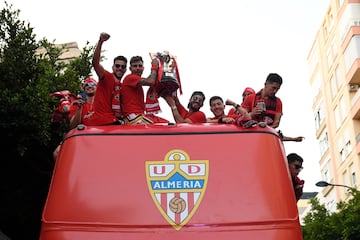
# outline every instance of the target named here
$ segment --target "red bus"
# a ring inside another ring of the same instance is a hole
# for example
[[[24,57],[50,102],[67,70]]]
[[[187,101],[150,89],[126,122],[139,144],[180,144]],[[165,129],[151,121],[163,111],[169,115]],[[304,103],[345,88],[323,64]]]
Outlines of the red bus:
[[[57,160],[42,217],[41,240],[105,240],[124,239],[128,240],[173,239],[189,240],[194,239],[220,240],[236,239],[267,240],[301,240],[302,236],[296,202],[288,169],[285,151],[277,133],[273,128],[256,126],[248,129],[229,124],[155,124],[153,125],[88,127],[81,125],[69,132],[64,140]]]

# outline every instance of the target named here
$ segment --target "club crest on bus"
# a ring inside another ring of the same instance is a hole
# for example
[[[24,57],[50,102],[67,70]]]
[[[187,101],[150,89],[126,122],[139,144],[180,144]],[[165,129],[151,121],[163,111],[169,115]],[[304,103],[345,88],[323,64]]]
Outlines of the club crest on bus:
[[[176,230],[180,230],[191,218],[194,214],[199,206],[204,196],[207,184],[209,169],[208,160],[190,160],[190,156],[185,151],[176,149],[166,153],[163,161],[146,161],[146,172],[147,182],[150,194],[154,202],[162,215]]]

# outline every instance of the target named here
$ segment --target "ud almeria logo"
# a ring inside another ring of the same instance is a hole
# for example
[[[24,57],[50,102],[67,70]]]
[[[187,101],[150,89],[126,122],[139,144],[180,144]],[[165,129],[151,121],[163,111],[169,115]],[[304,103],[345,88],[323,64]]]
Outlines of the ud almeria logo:
[[[179,230],[189,221],[196,211],[204,195],[206,189],[209,169],[208,160],[190,160],[189,156],[185,151],[176,149],[167,153],[163,161],[146,161],[146,171],[148,187],[152,198],[164,218],[177,230]]]

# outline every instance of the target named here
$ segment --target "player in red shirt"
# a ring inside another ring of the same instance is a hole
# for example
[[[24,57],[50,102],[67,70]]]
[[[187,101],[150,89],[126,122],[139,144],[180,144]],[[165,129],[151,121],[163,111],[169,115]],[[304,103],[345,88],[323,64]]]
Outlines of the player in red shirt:
[[[81,96],[81,98],[76,100],[72,102],[72,105],[70,111],[70,128],[74,128],[79,124],[83,123],[85,119],[91,117],[94,112],[93,108],[93,104],[96,90],[97,83],[94,78],[89,78],[84,81],[83,86],[84,96]]]
[[[92,63],[99,80],[97,87],[96,94],[93,105],[94,110],[94,114],[90,117],[84,120],[84,125],[96,125],[119,124],[121,123],[122,119],[121,107],[120,98],[121,80],[124,75],[126,71],[127,65],[127,59],[123,56],[118,56],[114,58],[113,63],[112,69],[112,73],[104,69],[104,68],[100,63],[100,58],[101,50],[103,42],[107,41],[110,37],[110,35],[106,33],[101,33],[99,40],[94,52]]]
[[[85,94],[85,99],[81,98],[74,100],[71,103],[70,112],[68,116],[69,121],[69,125],[71,129],[76,127],[78,124],[83,123],[83,119],[93,114],[93,102],[96,89],[97,82],[92,78],[89,78],[84,81],[83,85],[83,89]],[[53,154],[54,160],[56,160],[62,143],[60,143],[54,151]]]
[[[282,84],[282,77],[275,73],[270,73],[265,81],[264,88],[259,91],[258,93],[254,93],[247,96],[241,105],[241,107],[248,111],[252,118],[253,119],[259,122],[265,122],[269,126],[275,128],[279,126],[282,115],[282,101],[277,97],[275,95],[280,88]],[[262,102],[262,105],[258,104]]]
[[[187,110],[183,107],[179,101],[179,100],[175,93],[174,96],[168,96],[164,97],[166,101],[171,108],[174,119],[176,123],[204,123],[206,122],[206,118],[205,114],[199,109],[203,106],[204,99],[205,101],[205,96],[203,92],[199,91],[194,91],[191,96],[188,105],[188,109],[190,110]]]
[[[130,69],[131,73],[124,78],[121,91],[121,96],[122,108],[124,119],[126,124],[150,124],[158,122],[163,123],[167,123],[170,121],[157,116],[152,113],[146,113],[145,110],[144,93],[143,86],[153,86],[156,84],[158,68],[159,68],[159,63],[157,59],[152,59],[152,65],[150,74],[147,78],[143,78],[142,76],[144,69],[143,60],[141,56],[133,56],[130,60]],[[156,91],[151,91],[153,92],[148,92],[147,97],[153,99],[154,104],[158,104],[158,97]],[[153,107],[152,109],[161,109],[159,108]],[[153,88],[149,89],[149,91],[154,89]]]
[[[224,111],[225,111],[225,105],[222,98],[219,96],[215,96],[211,97],[209,102],[211,111],[214,115],[214,117],[207,118],[207,122],[210,123],[235,123],[236,120],[239,116],[233,113],[230,115],[226,115]]]
[[[291,153],[287,155],[288,165],[291,177],[295,195],[297,201],[300,199],[303,193],[304,181],[299,178],[298,175],[303,168],[302,166],[303,162],[303,158],[297,154],[295,153]]]

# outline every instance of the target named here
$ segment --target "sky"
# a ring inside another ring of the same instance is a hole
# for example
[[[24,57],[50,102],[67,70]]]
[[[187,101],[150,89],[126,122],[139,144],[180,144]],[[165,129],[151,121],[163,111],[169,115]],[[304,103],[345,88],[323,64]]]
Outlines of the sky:
[[[304,142],[284,142],[286,154],[295,152],[304,158],[304,169],[298,176],[305,181],[304,191],[322,191],[314,184],[321,179],[319,164],[319,146],[315,136],[314,114],[312,112],[312,99],[309,82],[310,76],[307,60],[308,55],[331,0],[272,0],[243,1],[235,0],[185,0],[181,1],[163,0],[118,0],[87,1],[53,0],[7,0],[7,4],[12,4],[14,9],[20,9],[19,19],[28,22],[39,40],[45,38],[58,44],[72,42],[77,42],[81,50],[88,43],[95,46],[102,31],[111,34],[110,39],[103,44],[104,56],[103,66],[111,72],[112,59],[119,55],[124,55],[129,59],[137,54],[143,57],[145,66],[144,77],[150,73],[150,61],[149,52],[161,52],[165,50],[176,56],[183,92],[179,97],[185,107],[193,91],[204,91],[206,98],[202,109],[208,117],[212,116],[209,105],[210,96],[219,95],[225,100],[230,99],[240,103],[242,91],[247,87],[251,87],[258,91],[263,87],[268,73],[277,73],[283,77],[283,83],[277,95],[283,101],[283,115],[279,128],[285,136],[305,136]],[[162,111],[161,116],[173,121],[172,114],[166,102],[161,99],[160,104]],[[5,0],[0,3],[1,8],[5,7]],[[227,107],[226,112],[231,108]]]

